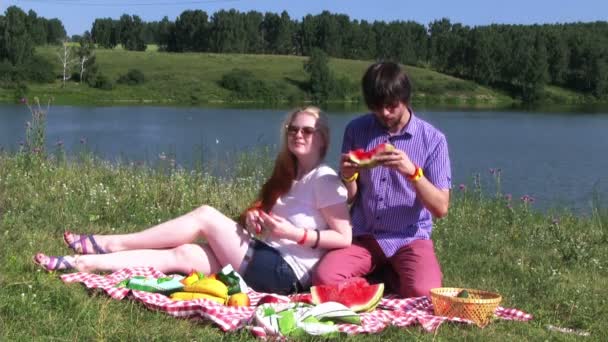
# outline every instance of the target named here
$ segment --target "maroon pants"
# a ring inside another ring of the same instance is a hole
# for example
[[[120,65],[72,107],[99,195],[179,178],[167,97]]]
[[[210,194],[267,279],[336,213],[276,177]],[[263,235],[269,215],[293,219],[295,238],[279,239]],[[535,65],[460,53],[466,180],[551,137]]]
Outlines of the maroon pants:
[[[409,297],[428,296],[430,288],[441,287],[442,275],[434,250],[433,242],[429,240],[416,240],[410,244],[401,248],[390,258],[386,257],[375,239],[370,236],[358,236],[353,239],[353,243],[350,247],[330,251],[319,262],[313,274],[313,285],[330,284],[335,284],[345,279],[356,277],[370,277],[385,283],[389,291],[394,292],[403,297]]]

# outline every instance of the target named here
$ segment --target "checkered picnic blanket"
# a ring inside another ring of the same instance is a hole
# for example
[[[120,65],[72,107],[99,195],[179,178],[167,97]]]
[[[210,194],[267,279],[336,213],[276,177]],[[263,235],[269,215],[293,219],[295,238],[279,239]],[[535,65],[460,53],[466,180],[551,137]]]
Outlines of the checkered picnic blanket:
[[[231,307],[222,305],[206,299],[199,299],[187,301],[173,301],[165,295],[115,287],[120,281],[136,276],[140,276],[160,278],[166,275],[150,267],[126,268],[108,275],[102,275],[80,272],[62,275],[61,279],[66,283],[81,282],[88,288],[101,289],[114,299],[120,300],[124,298],[130,293],[132,298],[141,302],[150,309],[163,311],[170,315],[178,317],[198,317],[212,321],[225,331],[233,331],[243,328],[249,329],[256,337],[266,338],[266,332],[260,327],[252,326],[252,320],[257,302],[267,294],[250,290],[248,294],[250,298],[252,306],[246,307]],[[387,296],[381,300],[376,310],[368,313],[361,313],[361,325],[345,324],[337,324],[339,331],[349,334],[376,333],[381,331],[390,325],[401,327],[408,327],[419,323],[425,331],[433,332],[445,321],[473,324],[470,320],[434,316],[431,302],[429,297],[403,298]],[[495,312],[496,317],[506,320],[526,321],[533,319],[531,315],[516,309],[498,307]],[[311,294],[298,294],[287,297],[293,301],[306,301]]]

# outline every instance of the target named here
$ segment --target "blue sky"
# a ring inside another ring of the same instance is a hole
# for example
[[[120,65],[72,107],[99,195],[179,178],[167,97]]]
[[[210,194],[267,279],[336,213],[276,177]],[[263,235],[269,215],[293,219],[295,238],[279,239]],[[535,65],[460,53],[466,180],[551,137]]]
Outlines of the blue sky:
[[[300,19],[307,14],[317,14],[325,10],[335,13],[347,14],[353,19],[373,21],[411,20],[424,24],[446,16],[453,22],[457,22],[472,26],[494,23],[513,24],[558,23],[583,21],[587,22],[599,20],[608,21],[608,0],[419,0],[415,1],[399,0],[234,0],[45,0],[20,0],[8,1],[0,0],[0,12],[4,13],[7,6],[16,5],[25,10],[33,9],[38,15],[48,18],[59,18],[63,23],[69,35],[78,34],[90,29],[95,18],[109,17],[118,18],[124,13],[138,15],[145,21],[159,20],[166,15],[172,21],[185,9],[201,9],[211,14],[221,9],[235,8],[240,11],[279,12],[286,10],[293,19]]]

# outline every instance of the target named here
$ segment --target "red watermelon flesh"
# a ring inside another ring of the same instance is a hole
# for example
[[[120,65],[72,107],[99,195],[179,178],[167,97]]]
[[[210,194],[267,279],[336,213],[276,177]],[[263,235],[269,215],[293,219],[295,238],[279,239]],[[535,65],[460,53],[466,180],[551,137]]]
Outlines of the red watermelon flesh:
[[[372,311],[377,305],[382,297],[385,285],[381,283],[372,285],[368,284],[366,280],[362,278],[354,278],[334,285],[327,285],[311,286],[312,303],[317,304],[328,302],[338,302],[348,307],[355,312],[363,312]]]
[[[391,151],[395,149],[393,145],[389,143],[383,143],[368,151],[363,150],[365,149],[357,149],[349,152],[349,156],[350,160],[362,167],[372,167],[376,165],[376,161],[374,160],[374,156],[379,153],[386,151]]]

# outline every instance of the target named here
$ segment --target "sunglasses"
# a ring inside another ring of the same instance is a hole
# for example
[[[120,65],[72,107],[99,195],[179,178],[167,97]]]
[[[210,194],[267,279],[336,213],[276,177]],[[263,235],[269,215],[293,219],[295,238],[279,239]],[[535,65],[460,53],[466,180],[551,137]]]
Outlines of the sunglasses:
[[[316,127],[306,126],[301,127],[292,125],[288,125],[286,126],[287,134],[295,136],[296,135],[301,131],[303,136],[309,136],[316,132]]]

